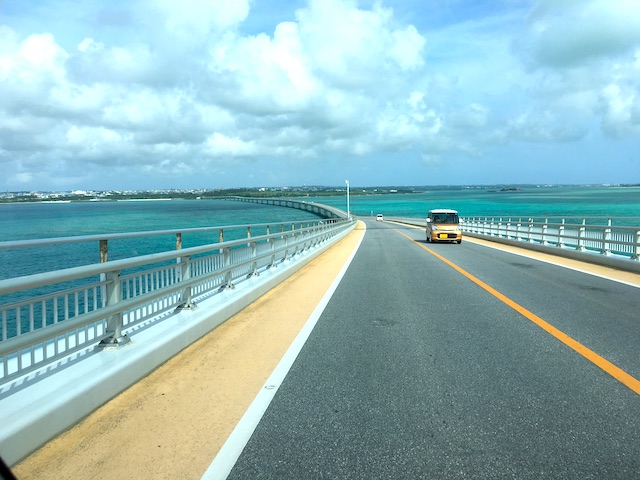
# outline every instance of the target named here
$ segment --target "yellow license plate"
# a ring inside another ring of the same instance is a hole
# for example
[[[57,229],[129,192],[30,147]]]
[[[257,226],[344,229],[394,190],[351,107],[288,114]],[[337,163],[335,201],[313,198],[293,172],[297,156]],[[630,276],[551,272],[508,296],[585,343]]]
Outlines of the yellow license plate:
[[[439,237],[440,239],[444,239],[448,238],[448,234],[441,233],[440,235],[439,233]]]

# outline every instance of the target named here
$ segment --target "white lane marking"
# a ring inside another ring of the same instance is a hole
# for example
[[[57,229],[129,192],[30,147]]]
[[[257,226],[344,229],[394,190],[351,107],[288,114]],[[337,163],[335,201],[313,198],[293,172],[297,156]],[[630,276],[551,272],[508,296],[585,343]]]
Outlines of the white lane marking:
[[[351,255],[297,336],[230,435],[202,477],[202,480],[222,480],[226,479],[252,435],[290,369],[341,281],[362,242],[364,236],[363,234]]]

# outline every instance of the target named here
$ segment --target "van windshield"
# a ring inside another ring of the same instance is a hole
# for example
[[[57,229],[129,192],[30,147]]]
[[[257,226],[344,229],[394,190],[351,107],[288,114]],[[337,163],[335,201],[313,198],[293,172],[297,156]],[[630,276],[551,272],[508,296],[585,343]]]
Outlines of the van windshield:
[[[457,214],[435,214],[433,217],[433,223],[450,224],[457,224],[459,223],[459,219]]]

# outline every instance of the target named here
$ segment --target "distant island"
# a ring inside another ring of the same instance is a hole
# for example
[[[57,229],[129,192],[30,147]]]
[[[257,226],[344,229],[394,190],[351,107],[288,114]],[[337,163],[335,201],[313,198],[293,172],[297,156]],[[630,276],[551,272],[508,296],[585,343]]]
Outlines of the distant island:
[[[335,187],[303,186],[304,187],[250,188],[209,189],[196,189],[138,190],[109,190],[105,191],[97,190],[79,190],[64,192],[10,192],[0,193],[0,203],[52,202],[98,202],[144,200],[204,200],[238,196],[256,198],[295,198],[313,196],[345,196],[346,187],[339,188]],[[425,190],[416,191],[413,187],[374,187],[370,188],[351,188],[350,195],[356,196],[367,195],[379,195],[420,193]]]
[[[346,192],[346,186],[305,186],[292,187],[217,188],[213,189],[159,189],[137,190],[93,190],[53,191],[21,191],[0,193],[0,203],[16,203],[39,202],[43,203],[94,202],[147,200],[203,200],[239,196],[255,198],[290,198],[336,196],[343,196]],[[392,186],[364,187],[350,186],[350,196],[383,195],[424,194],[432,191],[453,190],[480,190],[488,192],[519,192],[526,188],[533,189],[556,187],[640,187],[640,184],[600,184],[578,185],[551,184],[539,185],[519,184],[515,185],[499,184],[495,185],[446,185],[424,186]]]

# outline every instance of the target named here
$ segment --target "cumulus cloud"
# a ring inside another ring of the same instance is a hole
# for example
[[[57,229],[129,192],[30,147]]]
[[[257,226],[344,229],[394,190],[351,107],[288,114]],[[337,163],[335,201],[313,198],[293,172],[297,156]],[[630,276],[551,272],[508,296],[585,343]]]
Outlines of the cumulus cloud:
[[[573,139],[572,129],[576,134],[587,121],[599,117],[603,134],[615,138],[634,136],[639,133],[634,113],[637,109],[637,99],[640,92],[640,72],[638,60],[640,56],[640,12],[636,0],[618,0],[614,1],[592,0],[587,2],[571,1],[556,2],[545,0],[539,3],[529,16],[524,36],[518,45],[526,48],[524,59],[538,81],[534,91],[542,95],[541,102],[545,102],[548,110],[563,111],[573,110],[573,127],[564,122],[565,127],[553,137]]]
[[[637,0],[593,0],[589,1],[569,0],[558,1],[552,0],[543,0],[538,4],[529,17],[529,30],[532,59],[542,65],[553,67],[566,68],[604,58],[605,60],[634,52],[640,42],[640,19]]]
[[[207,37],[213,32],[225,31],[236,26],[246,19],[249,12],[249,0],[182,0],[178,2],[171,0],[146,0],[140,4],[140,11],[149,14],[152,21],[156,22],[169,36],[183,38],[190,42]]]
[[[69,23],[69,12],[60,11],[45,29],[34,30],[29,19],[40,12],[56,11],[46,0],[41,11],[25,7],[22,17],[0,17],[0,157],[4,171],[3,190],[60,186],[131,188],[244,184],[247,179],[286,182],[291,168],[305,168],[316,184],[332,181],[324,165],[328,161],[356,174],[392,157],[400,164],[421,164],[425,170],[418,175],[398,169],[397,183],[429,175],[429,167],[454,168],[460,156],[489,158],[493,152],[521,143],[571,143],[602,134],[616,140],[640,136],[640,15],[632,0],[530,1],[499,3],[491,10],[466,0],[454,4],[461,10],[442,14],[443,4],[420,3],[408,16],[408,6],[400,1],[308,0],[285,12],[271,11],[265,24],[257,22],[251,15],[256,4],[248,0],[136,1],[112,7],[96,0],[81,4],[83,23]],[[387,183],[384,178],[372,178],[365,183]]]
[[[550,142],[567,142],[576,140],[581,138],[586,134],[586,130],[574,125],[559,118],[552,112],[548,111],[542,112],[530,112],[524,113],[512,119],[507,126],[506,137],[516,140],[522,140],[528,142],[539,142],[543,143]]]
[[[603,115],[602,120],[603,128],[611,137],[636,136],[640,135],[640,90],[631,88],[622,88],[616,84],[610,84],[602,89],[601,96],[603,111]]]

